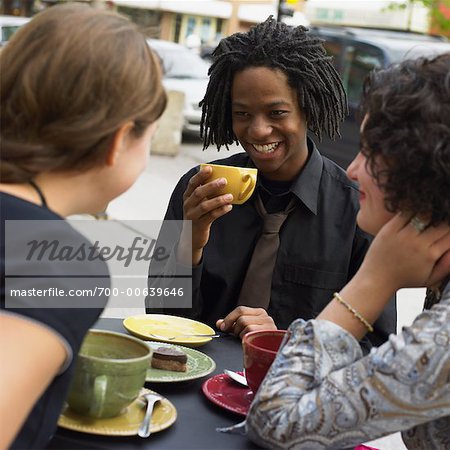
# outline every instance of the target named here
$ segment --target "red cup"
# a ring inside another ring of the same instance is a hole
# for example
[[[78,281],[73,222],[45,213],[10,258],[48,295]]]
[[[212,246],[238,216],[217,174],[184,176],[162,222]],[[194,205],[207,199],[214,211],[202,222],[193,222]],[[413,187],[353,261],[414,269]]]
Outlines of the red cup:
[[[286,333],[286,330],[273,330],[271,331],[256,331],[245,334],[242,342],[244,357],[245,376],[248,384],[255,394],[274,360],[281,343]]]

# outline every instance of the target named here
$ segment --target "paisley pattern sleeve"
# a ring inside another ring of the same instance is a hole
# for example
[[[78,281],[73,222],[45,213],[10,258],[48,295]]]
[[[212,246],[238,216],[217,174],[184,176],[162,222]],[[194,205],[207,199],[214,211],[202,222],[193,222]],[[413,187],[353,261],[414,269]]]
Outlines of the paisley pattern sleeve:
[[[419,425],[418,430],[426,437],[422,424],[435,420],[441,427],[433,427],[433,422],[429,423],[428,432],[441,428],[444,420],[448,431],[450,410],[450,291],[448,288],[443,299],[430,310],[419,315],[411,326],[404,329],[401,334],[391,336],[387,342],[364,357],[356,340],[342,328],[328,321],[314,320],[306,322],[298,320],[293,323],[278,355],[256,396],[247,418],[247,429],[249,438],[266,448],[313,449],[350,447],[397,431],[406,430]],[[441,437],[433,436],[438,449],[447,448],[442,440],[446,439],[441,432]],[[430,449],[429,442],[423,448]]]

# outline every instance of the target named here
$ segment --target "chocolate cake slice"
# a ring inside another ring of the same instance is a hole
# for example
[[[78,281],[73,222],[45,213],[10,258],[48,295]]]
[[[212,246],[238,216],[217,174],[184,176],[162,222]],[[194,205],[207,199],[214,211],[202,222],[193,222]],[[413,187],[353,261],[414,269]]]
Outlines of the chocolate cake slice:
[[[172,347],[160,347],[153,351],[151,363],[151,367],[158,369],[181,372],[186,372],[187,368],[187,355],[183,352]]]

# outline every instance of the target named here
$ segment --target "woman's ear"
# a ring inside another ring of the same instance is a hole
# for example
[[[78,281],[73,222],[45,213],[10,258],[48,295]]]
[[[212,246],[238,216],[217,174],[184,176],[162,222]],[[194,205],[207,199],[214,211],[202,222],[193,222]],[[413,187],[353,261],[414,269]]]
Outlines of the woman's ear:
[[[114,135],[108,152],[106,158],[105,162],[107,166],[114,166],[119,157],[120,153],[126,149],[126,145],[130,131],[134,128],[134,122],[130,121],[124,124],[116,131]]]

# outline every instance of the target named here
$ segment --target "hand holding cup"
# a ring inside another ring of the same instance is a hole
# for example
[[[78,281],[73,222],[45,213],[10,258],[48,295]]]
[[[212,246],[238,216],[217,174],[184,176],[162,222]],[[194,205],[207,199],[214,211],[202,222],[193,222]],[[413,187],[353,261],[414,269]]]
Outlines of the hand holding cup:
[[[208,166],[212,168],[212,172],[207,181],[209,182],[215,180],[223,178],[227,180],[227,183],[221,189],[220,194],[229,194],[233,195],[232,204],[243,204],[250,198],[254,191],[256,185],[257,175],[257,168],[249,168],[209,164],[201,164],[201,168]]]
[[[181,264],[197,266],[202,258],[203,250],[209,239],[210,229],[212,223],[232,210],[232,204],[241,204],[251,196],[256,184],[257,169],[232,167],[209,164],[201,164],[200,171],[191,177],[183,197],[183,219],[192,221],[192,229],[183,227],[178,246],[177,259]]]

